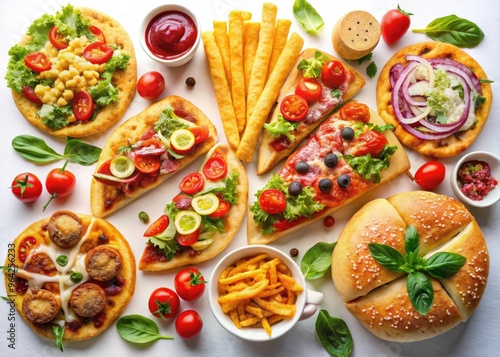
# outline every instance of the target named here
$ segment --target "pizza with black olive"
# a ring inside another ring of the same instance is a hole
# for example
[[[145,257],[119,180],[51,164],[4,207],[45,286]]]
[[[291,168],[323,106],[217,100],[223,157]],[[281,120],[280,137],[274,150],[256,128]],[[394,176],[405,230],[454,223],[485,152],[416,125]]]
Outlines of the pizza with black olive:
[[[34,331],[44,337],[56,340],[61,349],[62,342],[80,341],[90,339],[103,331],[113,323],[123,311],[134,293],[136,277],[135,259],[127,241],[117,229],[104,219],[68,211],[57,211],[51,216],[33,223],[24,230],[9,246],[9,252],[13,253],[7,257],[4,270],[7,295],[14,303],[19,314]]]
[[[392,127],[385,124],[378,115],[364,104],[353,101],[346,103],[338,112],[324,121],[304,145],[289,156],[284,166],[278,174],[274,174],[265,186],[255,194],[256,199],[249,211],[247,236],[249,244],[267,244],[327,216],[373,189],[390,180],[409,169],[410,165],[405,151],[391,131]]]

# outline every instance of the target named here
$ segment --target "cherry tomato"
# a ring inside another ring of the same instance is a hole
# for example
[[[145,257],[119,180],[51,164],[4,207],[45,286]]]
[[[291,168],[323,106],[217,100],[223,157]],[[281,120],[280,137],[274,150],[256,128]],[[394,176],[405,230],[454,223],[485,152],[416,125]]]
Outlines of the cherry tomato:
[[[196,242],[197,240],[198,242],[199,234],[199,229],[194,232],[190,234],[178,234],[176,237],[177,242],[182,246],[190,246]]]
[[[305,216],[301,216],[303,217],[299,217],[296,219],[291,221],[284,219],[286,218],[281,218],[276,221],[273,226],[278,231],[283,231],[293,227],[307,220],[309,218]]]
[[[60,50],[63,49],[67,48],[69,44],[67,38],[62,34],[58,33],[58,28],[57,26],[53,26],[49,32],[49,40],[53,46]]]
[[[278,189],[265,189],[261,194],[259,198],[259,203],[261,207],[266,213],[271,214],[278,214],[284,211],[286,207],[287,203],[286,201],[286,197],[284,193]]]
[[[183,339],[188,340],[197,336],[200,332],[203,326],[203,322],[200,315],[196,311],[192,310],[186,310],[179,314],[175,322],[175,326],[177,334]]]
[[[156,98],[161,95],[165,87],[165,82],[164,78],[161,73],[155,71],[151,71],[143,74],[139,79],[137,85],[137,90],[140,96],[145,99],[151,100]]]
[[[231,206],[229,202],[225,200],[219,198],[219,204],[215,212],[214,212],[209,215],[210,217],[215,218],[221,217],[227,214],[230,210]]]
[[[347,76],[346,75],[345,67],[338,61],[333,60],[325,63],[322,67],[322,71],[321,78],[326,87],[333,88],[337,88],[341,86],[345,81]]]
[[[351,101],[345,105],[340,109],[339,114],[340,118],[345,120],[360,121],[364,123],[368,123],[370,119],[370,112],[368,106],[362,103]]]
[[[177,294],[171,289],[165,287],[161,287],[154,290],[151,294],[149,298],[148,305],[149,310],[155,317],[159,318],[166,319],[176,316],[179,310],[180,304],[180,300]]]
[[[32,173],[26,172],[20,174],[16,176],[12,182],[11,189],[12,192],[16,198],[23,202],[32,202],[39,198],[42,192],[43,188],[41,182],[37,176]]]
[[[408,13],[402,10],[398,4],[398,8],[389,10],[382,18],[380,23],[381,27],[381,33],[382,37],[387,44],[392,44],[399,40],[406,33],[410,26],[411,20],[409,16],[413,15],[412,13]]]
[[[139,171],[146,174],[153,174],[155,173],[160,169],[161,163],[159,156],[151,155],[135,155],[133,159],[134,164]]]
[[[24,238],[18,246],[18,248],[17,255],[19,260],[23,263],[25,262],[29,254],[35,247],[37,242],[35,238],[31,236],[29,236]]]
[[[197,126],[189,127],[188,130],[192,132],[195,136],[195,144],[198,144],[204,141],[208,138],[209,134],[209,130],[207,126],[203,125],[201,126]]]
[[[211,157],[205,164],[203,168],[203,172],[205,176],[209,179],[214,181],[219,180],[225,177],[227,173],[227,165],[224,159],[219,157]]]
[[[47,175],[45,185],[47,190],[51,195],[50,199],[43,208],[44,211],[52,200],[57,197],[64,197],[70,194],[73,190],[76,184],[76,179],[73,173],[65,169],[66,164],[60,169],[56,168],[51,170]]]
[[[204,178],[202,174],[198,172],[196,172],[188,175],[183,179],[179,185],[179,188],[185,193],[191,195],[193,195],[202,190],[204,186]]]
[[[169,223],[169,217],[166,215],[162,215],[154,222],[148,227],[144,234],[145,237],[151,237],[156,235],[162,232],[168,227]]]
[[[177,273],[174,279],[174,283],[175,289],[180,298],[186,301],[194,301],[201,297],[205,290],[205,286],[206,282],[202,274],[197,268],[193,267],[189,267],[181,270]]]
[[[280,109],[281,113],[284,117],[286,119],[290,121],[299,121],[303,120],[306,116],[308,111],[308,104],[306,100],[302,97],[296,94],[292,94],[285,97],[282,101],[280,105]]]
[[[106,43],[105,37],[104,34],[99,27],[92,25],[89,28],[91,32],[96,38],[96,40],[102,43]]]
[[[42,104],[42,102],[40,98],[36,95],[34,90],[32,87],[28,86],[23,86],[23,92],[26,98],[28,99],[32,102],[36,104]]]
[[[442,183],[445,177],[446,172],[446,168],[441,162],[435,161],[429,161],[424,164],[416,171],[415,176],[415,182],[425,190],[431,190],[435,188]]]
[[[353,147],[355,147],[354,156],[361,156],[369,154],[373,157],[377,157],[388,143],[387,139],[385,137],[382,133],[372,130],[360,134],[361,135],[354,140]]]
[[[298,83],[295,90],[295,94],[296,94],[304,98],[309,102],[318,101],[321,97],[322,91],[322,87],[320,83],[316,79],[312,78],[302,78]]]
[[[112,56],[114,51],[112,47],[102,42],[97,41],[90,44],[84,49],[83,53],[83,57],[88,61],[94,64],[102,64],[107,62]]]
[[[330,228],[334,226],[335,225],[335,221],[334,217],[330,216],[328,216],[324,218],[323,222],[324,226]]]
[[[26,66],[32,70],[37,72],[39,73],[50,69],[51,67],[51,63],[48,57],[48,56],[41,52],[34,52],[25,56],[25,57],[24,61]]]
[[[79,91],[74,97],[72,101],[72,110],[74,114],[76,119],[80,121],[87,121],[92,117],[94,110],[95,105],[93,100],[90,94],[86,91]]]

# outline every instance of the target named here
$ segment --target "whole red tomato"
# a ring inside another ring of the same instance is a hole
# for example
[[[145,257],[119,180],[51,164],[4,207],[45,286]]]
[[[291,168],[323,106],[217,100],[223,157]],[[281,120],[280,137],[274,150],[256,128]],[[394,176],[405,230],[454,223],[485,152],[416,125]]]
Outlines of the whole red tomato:
[[[177,293],[183,300],[190,301],[194,301],[200,297],[204,293],[206,281],[201,273],[197,268],[192,267],[188,267],[183,269],[177,273],[174,279],[174,283],[175,289]]]
[[[73,190],[76,184],[76,178],[73,173],[65,169],[67,162],[61,169],[56,168],[51,170],[47,175],[45,185],[47,190],[51,195],[50,199],[43,208],[44,211],[52,200],[57,197],[63,197],[69,195]]]
[[[325,85],[330,88],[337,88],[341,86],[345,81],[347,76],[345,68],[342,63],[338,61],[334,60],[327,62],[323,65],[321,74],[321,78],[324,84]]]
[[[390,10],[382,17],[381,22],[381,34],[384,40],[388,44],[392,44],[399,40],[408,30],[410,26],[411,21],[409,16],[414,14],[403,11],[398,4],[398,8]]]
[[[165,82],[164,78],[161,73],[155,71],[151,71],[143,74],[139,79],[137,85],[137,90],[140,96],[146,99],[151,100],[157,98],[163,91],[165,86]]]
[[[177,315],[179,308],[180,304],[180,300],[177,294],[171,289],[165,287],[161,287],[154,290],[151,294],[149,298],[148,305],[149,310],[154,316],[158,318],[167,319]]]
[[[12,182],[11,189],[12,192],[16,198],[23,202],[32,202],[36,200],[41,195],[43,188],[41,182],[37,176],[32,173],[26,172],[20,174],[16,176]]]
[[[175,326],[177,334],[182,338],[186,340],[193,338],[199,334],[203,326],[203,322],[201,316],[194,310],[186,310],[179,314],[175,322]]]
[[[446,170],[445,166],[441,162],[435,161],[429,161],[424,164],[416,171],[414,179],[417,184],[426,190],[431,190],[435,188],[442,183],[445,178]]]

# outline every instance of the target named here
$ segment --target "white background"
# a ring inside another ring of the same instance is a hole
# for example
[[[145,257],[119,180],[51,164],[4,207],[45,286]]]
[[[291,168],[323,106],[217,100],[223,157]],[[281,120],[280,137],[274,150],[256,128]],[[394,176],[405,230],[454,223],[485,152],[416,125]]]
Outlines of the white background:
[[[400,344],[378,339],[360,325],[344,307],[332,283],[329,271],[324,278],[309,282],[309,288],[323,292],[325,297],[321,307],[346,321],[354,338],[353,356],[480,356],[493,355],[499,339],[498,316],[500,288],[498,252],[500,248],[498,237],[500,208],[497,204],[487,209],[470,208],[482,228],[487,240],[492,259],[488,285],[481,304],[469,321],[438,337],[422,342]],[[298,323],[289,334],[273,342],[259,344],[243,341],[225,331],[212,316],[206,295],[195,303],[181,302],[181,309],[195,308],[204,319],[204,329],[196,339],[186,342],[177,337],[172,341],[161,340],[144,346],[131,344],[120,338],[114,325],[97,337],[85,342],[66,344],[64,354],[68,356],[77,354],[121,355],[126,356],[141,352],[157,355],[249,356],[260,355],[286,356],[327,355],[315,334],[314,327],[316,316]],[[53,167],[60,167],[61,162],[40,166],[25,160],[12,149],[11,142],[16,135],[31,134],[42,138],[59,153],[63,152],[65,142],[34,129],[18,112],[4,80],[0,85],[1,118],[0,143],[1,170],[0,187],[0,258],[6,256],[7,246],[27,225],[61,208],[90,214],[89,189],[94,165],[85,167],[70,163],[68,169],[77,175],[77,187],[69,197],[54,200],[44,213],[42,208],[49,195],[46,190],[35,204],[24,204],[14,198],[8,188],[16,174],[26,171],[34,172],[44,181],[46,175]],[[166,88],[162,97],[175,94],[186,98],[202,109],[218,128],[220,141],[226,142],[207,69],[207,65],[202,44],[191,62],[179,69],[169,69],[157,64],[144,54],[139,43],[139,25],[142,17],[162,1],[119,1],[73,0],[74,6],[88,6],[109,14],[125,26],[134,43],[138,62],[138,75],[154,69],[160,71],[166,79]],[[483,67],[493,83],[493,93],[497,94],[500,81],[498,58],[500,51],[500,2],[483,0],[470,1],[441,0],[399,1],[402,9],[413,13],[411,28],[422,28],[435,18],[452,14],[469,19],[479,25],[485,33],[485,39],[477,48],[467,50]],[[328,1],[310,0],[326,22],[317,36],[307,35],[293,17],[291,0],[274,1],[278,6],[278,18],[292,19],[292,30],[301,34],[305,40],[304,48],[315,47],[334,54],[331,39],[332,28],[342,15],[353,10],[369,11],[380,21],[384,13],[398,5],[397,1]],[[178,182],[187,172],[198,169],[199,160],[184,172],[107,218],[127,237],[138,261],[145,244],[142,234],[147,227],[136,218],[139,211],[146,210],[153,221],[161,214],[165,205],[177,191]],[[390,196],[395,193],[419,188],[404,175],[367,195],[335,214],[336,225],[328,230],[319,222],[272,245],[286,252],[295,247],[299,249],[298,263],[307,249],[319,241],[333,242],[354,212],[371,199]],[[67,3],[56,0],[45,1],[25,0],[21,1],[1,0],[0,5],[0,77],[4,79],[8,58],[8,49],[17,42],[33,20],[46,12],[53,13]],[[0,303],[0,355],[47,356],[60,353],[53,342],[37,337],[17,315],[15,350],[8,348],[7,331],[9,307]],[[181,2],[197,14],[203,30],[212,30],[212,20],[226,20],[231,9],[250,10],[253,14],[253,20],[260,21],[262,1],[224,0],[204,1],[198,0]],[[177,270],[155,274],[138,272],[136,291],[124,314],[139,313],[148,317],[147,300],[151,291],[160,286],[173,287],[173,277]],[[476,142],[466,151],[485,150],[500,154],[498,135],[500,111],[497,102],[493,104],[488,123]],[[381,40],[373,56],[380,70],[394,52],[405,45],[429,40],[425,35],[408,32],[396,45],[388,46]],[[246,243],[246,220],[237,236],[220,256],[198,266],[207,278],[221,255]],[[377,78],[367,78],[367,84],[355,98],[376,110],[375,91]],[[255,162],[246,166],[250,181],[249,203],[253,203],[253,195],[269,176],[257,177]],[[449,174],[458,157],[440,160],[447,166],[447,178],[434,192],[453,196],[449,183]],[[143,110],[150,103],[137,95],[121,122]],[[408,151],[412,166],[412,173],[429,158]],[[87,138],[87,142],[102,147],[109,132]],[[158,321],[161,333],[175,335],[174,324]],[[197,81],[195,88],[187,89],[183,81],[192,75]],[[352,62],[363,74],[367,63],[360,66]],[[0,295],[6,293],[2,286]]]

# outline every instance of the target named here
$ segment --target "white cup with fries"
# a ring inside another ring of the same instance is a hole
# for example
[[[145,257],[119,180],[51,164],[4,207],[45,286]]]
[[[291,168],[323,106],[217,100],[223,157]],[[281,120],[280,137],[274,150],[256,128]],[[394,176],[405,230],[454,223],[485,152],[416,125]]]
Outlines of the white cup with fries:
[[[249,245],[237,249],[229,253],[220,260],[213,270],[208,283],[208,294],[210,307],[216,319],[226,330],[243,339],[250,341],[268,341],[280,337],[292,328],[300,320],[311,317],[316,311],[323,298],[323,294],[318,292],[307,289],[305,279],[298,265],[285,253],[273,247],[265,245]]]

